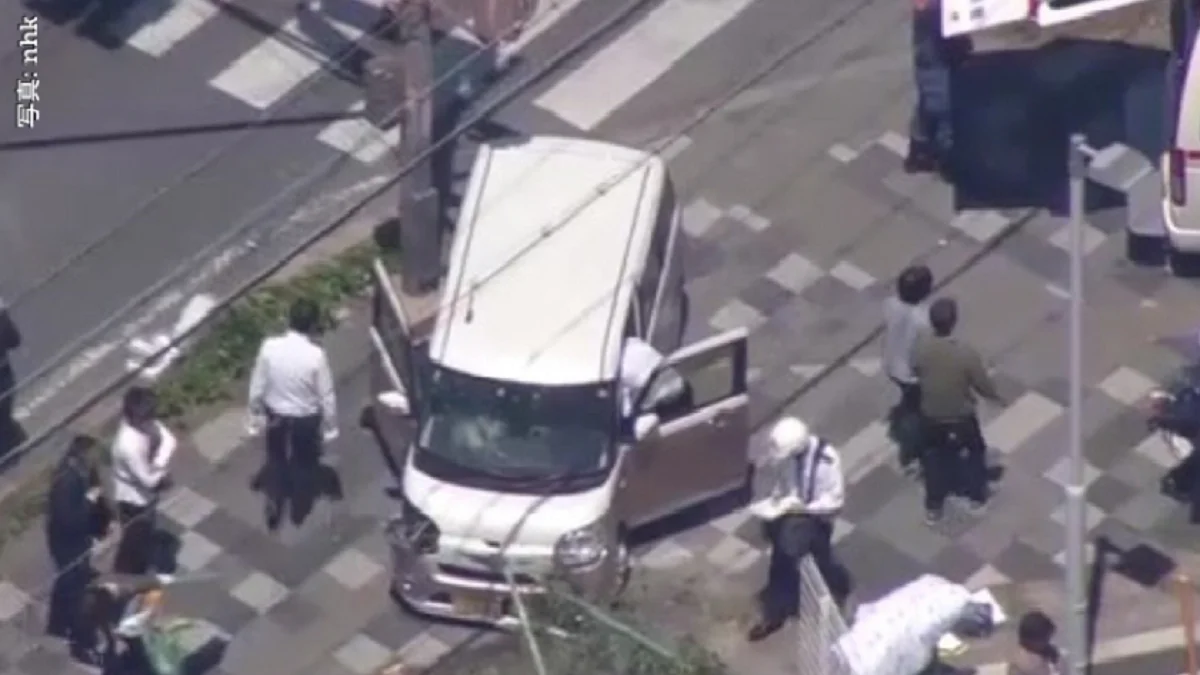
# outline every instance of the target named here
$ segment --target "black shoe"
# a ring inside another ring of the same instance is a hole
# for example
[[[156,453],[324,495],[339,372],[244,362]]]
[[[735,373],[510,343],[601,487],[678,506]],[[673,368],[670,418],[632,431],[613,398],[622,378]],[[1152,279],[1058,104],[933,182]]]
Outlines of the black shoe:
[[[282,517],[282,505],[274,501],[268,501],[265,508],[265,519],[267,528],[272,531],[277,530],[280,524]]]
[[[748,641],[753,642],[761,641],[773,634],[782,628],[785,622],[782,620],[774,620],[770,621],[762,620],[751,628],[747,635]]]
[[[938,171],[938,164],[936,156],[930,153],[922,151],[910,151],[904,161],[903,167],[906,172],[911,174],[922,173],[932,173]]]

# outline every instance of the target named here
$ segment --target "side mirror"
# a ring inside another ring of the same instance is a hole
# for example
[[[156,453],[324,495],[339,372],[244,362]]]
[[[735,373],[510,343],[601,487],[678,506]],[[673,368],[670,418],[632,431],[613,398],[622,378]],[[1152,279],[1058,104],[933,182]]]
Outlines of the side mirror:
[[[377,395],[377,402],[390,412],[397,415],[406,416],[410,414],[411,410],[410,403],[405,393],[400,391],[392,390],[382,392]]]
[[[640,415],[635,419],[633,431],[635,440],[640,441],[648,437],[656,431],[660,423],[660,419],[658,415],[653,413],[646,413]]]

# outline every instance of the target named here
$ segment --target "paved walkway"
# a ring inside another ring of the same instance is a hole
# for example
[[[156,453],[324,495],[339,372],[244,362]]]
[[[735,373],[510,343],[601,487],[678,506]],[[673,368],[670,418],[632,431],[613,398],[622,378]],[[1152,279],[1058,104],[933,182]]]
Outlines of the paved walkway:
[[[693,338],[738,325],[752,329],[753,408],[760,423],[784,410],[800,414],[843,449],[853,484],[837,532],[839,551],[855,573],[859,600],[867,600],[927,570],[994,591],[1013,614],[1028,606],[1061,607],[1062,493],[1064,433],[1064,237],[1058,222],[1036,207],[1054,204],[1056,132],[1082,125],[1097,138],[1117,135],[1124,121],[1095,110],[1116,111],[1121,69],[1107,68],[1102,79],[1080,80],[1080,63],[1108,57],[1088,50],[1082,54],[1055,53],[1030,73],[1002,64],[980,76],[1005,105],[981,105],[988,128],[964,141],[979,144],[976,164],[1011,177],[986,208],[961,209],[966,199],[933,180],[908,178],[899,169],[908,104],[908,78],[890,71],[810,88],[803,97],[766,97],[674,144],[670,159],[685,202]],[[390,511],[392,478],[369,436],[355,429],[359,403],[366,399],[364,313],[356,310],[329,343],[340,378],[344,436],[330,449],[329,496],[303,526],[269,536],[261,525],[261,502],[248,486],[262,455],[240,439],[241,411],[233,411],[188,435],[176,474],[180,485],[164,509],[182,569],[197,571],[196,582],[172,595],[181,612],[205,619],[194,635],[197,671],[230,675],[366,675],[397,659],[416,668],[474,637],[465,629],[424,624],[398,611],[385,593],[388,563],[379,518]],[[1166,459],[1136,408],[1148,390],[1179,366],[1180,357],[1147,341],[1148,336],[1189,327],[1198,315],[1192,283],[1124,264],[1119,208],[1100,208],[1088,228],[1086,411],[1089,534],[1110,538],[1117,551],[1104,578],[1098,634],[1101,641],[1178,622],[1173,597],[1159,586],[1173,559],[1190,568],[1200,541],[1179,507],[1156,492]],[[963,334],[995,363],[1010,406],[985,410],[986,434],[1004,471],[989,513],[977,519],[955,511],[935,530],[922,524],[918,488],[898,473],[882,420],[895,394],[879,371],[878,348],[871,340],[891,278],[912,260],[924,260],[963,304]],[[714,609],[705,616],[716,646],[732,659],[794,660],[796,644],[783,640],[753,656],[740,641],[750,591],[761,582],[762,549],[751,524],[735,512],[646,546],[640,557],[653,588]],[[39,598],[49,569],[38,532],[0,557],[0,652],[13,675],[66,675],[73,672],[56,646],[40,639]],[[1003,640],[973,646],[967,661],[988,664],[1002,657]],[[871,16],[880,31],[900,20],[902,6]]]

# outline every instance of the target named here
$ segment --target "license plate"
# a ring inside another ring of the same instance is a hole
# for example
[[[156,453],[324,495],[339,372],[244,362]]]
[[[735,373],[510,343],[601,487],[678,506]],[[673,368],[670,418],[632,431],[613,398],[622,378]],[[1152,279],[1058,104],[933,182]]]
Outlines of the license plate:
[[[452,606],[456,614],[468,617],[484,617],[489,616],[492,602],[489,594],[481,592],[462,591],[452,594]]]

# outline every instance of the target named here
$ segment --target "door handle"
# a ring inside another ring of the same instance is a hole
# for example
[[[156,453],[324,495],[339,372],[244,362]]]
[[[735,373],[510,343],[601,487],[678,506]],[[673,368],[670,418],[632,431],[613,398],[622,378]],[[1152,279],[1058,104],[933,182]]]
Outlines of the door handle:
[[[708,420],[708,424],[713,427],[720,429],[725,427],[727,422],[727,418],[723,415],[713,417]]]

